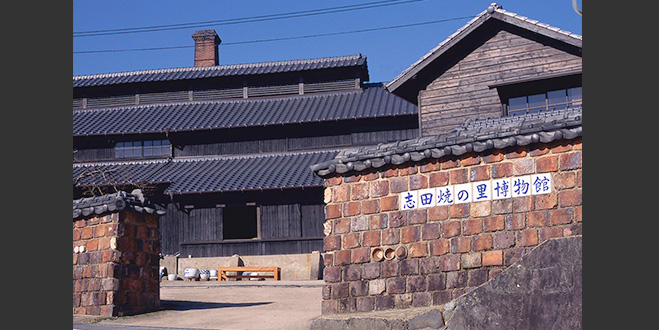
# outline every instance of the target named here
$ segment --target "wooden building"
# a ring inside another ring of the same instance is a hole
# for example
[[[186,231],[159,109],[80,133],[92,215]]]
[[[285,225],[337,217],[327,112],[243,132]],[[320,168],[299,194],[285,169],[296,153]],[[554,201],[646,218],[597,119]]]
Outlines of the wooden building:
[[[213,30],[195,32],[195,67],[73,76],[73,185],[74,199],[90,194],[138,187],[167,214],[160,219],[161,251],[165,255],[178,253],[197,257],[309,253],[323,247],[323,181],[309,170],[310,165],[332,159],[346,147],[369,145],[418,137],[417,106],[387,91],[381,84],[369,83],[366,57],[361,55],[234,65],[217,65],[218,45],[222,42]]]

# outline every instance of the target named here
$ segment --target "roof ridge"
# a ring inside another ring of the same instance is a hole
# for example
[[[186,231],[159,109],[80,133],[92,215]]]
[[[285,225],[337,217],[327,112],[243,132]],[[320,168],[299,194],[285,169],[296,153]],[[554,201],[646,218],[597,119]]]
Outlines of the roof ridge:
[[[204,71],[209,71],[227,69],[234,69],[252,67],[275,65],[313,63],[319,63],[352,59],[358,59],[364,57],[361,53],[356,54],[340,56],[293,60],[271,61],[250,63],[234,64],[211,66],[187,67],[172,68],[154,69],[106,73],[83,75],[74,75],[73,80],[95,79],[99,78],[116,77],[146,74],[181,72]]]

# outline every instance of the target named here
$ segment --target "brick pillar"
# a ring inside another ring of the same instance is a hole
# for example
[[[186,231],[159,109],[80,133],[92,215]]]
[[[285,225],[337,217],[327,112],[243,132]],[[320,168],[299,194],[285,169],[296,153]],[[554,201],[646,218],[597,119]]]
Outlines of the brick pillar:
[[[219,58],[218,45],[222,42],[214,30],[201,30],[196,32],[192,36],[195,42],[195,50],[194,65],[195,67],[202,66],[215,66],[219,65]]]

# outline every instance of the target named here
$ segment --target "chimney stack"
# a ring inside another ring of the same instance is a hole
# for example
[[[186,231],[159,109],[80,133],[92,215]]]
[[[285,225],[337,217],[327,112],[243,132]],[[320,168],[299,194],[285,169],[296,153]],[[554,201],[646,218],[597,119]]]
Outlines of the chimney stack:
[[[196,32],[192,36],[195,42],[195,49],[194,66],[215,66],[219,65],[219,57],[218,46],[221,42],[221,40],[218,36],[215,30],[201,30]]]

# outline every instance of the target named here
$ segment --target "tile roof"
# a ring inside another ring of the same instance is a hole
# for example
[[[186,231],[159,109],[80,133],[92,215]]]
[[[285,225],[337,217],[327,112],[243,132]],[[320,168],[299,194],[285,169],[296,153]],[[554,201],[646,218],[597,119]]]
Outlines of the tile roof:
[[[448,133],[434,136],[426,136],[404,141],[400,141],[372,146],[347,149],[338,154],[334,159],[313,165],[309,168],[319,176],[324,176],[334,173],[342,174],[352,170],[361,171],[372,167],[378,168],[390,163],[396,165],[409,161],[418,161],[428,158],[438,158],[448,155],[461,155],[470,151],[479,152],[494,148],[498,149],[518,145],[525,145],[536,142],[545,143],[564,138],[571,139],[582,135],[582,106],[558,110],[550,110],[515,116],[492,118],[470,121]]]
[[[277,124],[298,123],[390,116],[417,114],[417,107],[405,100],[386,91],[379,84],[371,84],[360,90],[270,98],[209,101],[196,101],[176,103],[145,105],[98,109],[73,110],[73,136],[103,135],[133,133],[151,133],[164,132],[167,128],[170,132],[239,127],[262,126]]]
[[[160,210],[156,210],[143,196],[140,190],[135,190],[130,193],[123,191],[119,191],[115,193],[98,196],[77,199],[73,200],[73,219],[84,217],[94,214],[98,215],[108,212],[120,211],[128,209],[135,212],[149,214],[163,215],[167,212]]]
[[[462,27],[448,37],[427,53],[396,77],[385,85],[386,89],[390,91],[394,91],[408,80],[413,78],[417,72],[418,72],[454,45],[489,19],[495,19],[512,24],[525,29],[580,47],[582,47],[582,36],[520,15],[504,10],[500,4],[496,3],[491,3],[488,8],[479,14]]]
[[[366,65],[366,57],[360,54],[354,55],[310,59],[255,63],[228,65],[197,67],[174,68],[111,73],[73,76],[73,87],[83,87],[132,83],[194,79],[214,77],[265,74],[313,70]],[[362,77],[364,81],[368,81],[367,77]]]
[[[171,182],[170,186],[164,192],[177,194],[277,189],[322,186],[323,180],[313,175],[308,169],[313,164],[328,161],[338,154],[339,150],[316,151],[230,156],[180,158],[169,160],[152,160],[148,161],[89,163],[73,165],[73,181],[79,180],[77,185],[86,185],[116,183],[137,183],[144,180],[148,183]]]

